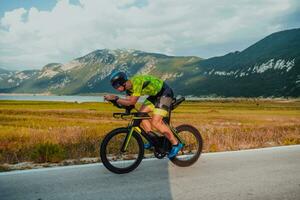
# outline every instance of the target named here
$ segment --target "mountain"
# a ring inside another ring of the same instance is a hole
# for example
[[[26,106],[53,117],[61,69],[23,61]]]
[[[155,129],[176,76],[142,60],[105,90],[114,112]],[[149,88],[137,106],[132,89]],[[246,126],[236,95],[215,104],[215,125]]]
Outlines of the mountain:
[[[113,92],[112,88],[109,84],[109,75],[114,70],[126,71],[130,77],[135,74],[152,74],[160,77],[165,80],[170,79],[171,80],[183,75],[184,71],[182,67],[188,64],[194,63],[202,59],[192,56],[188,57],[174,57],[161,54],[151,53],[135,50],[112,50],[105,49],[101,50],[97,50],[79,58],[73,60],[68,63],[63,64],[59,63],[51,63],[46,65],[39,71],[35,71],[33,72],[20,82],[20,80],[15,80],[13,75],[9,76],[11,82],[15,83],[9,88],[2,89],[2,92],[39,93],[49,92],[55,94],[77,94],[90,93]],[[19,73],[23,73],[26,71],[18,72]]]
[[[0,74],[7,73],[9,71],[1,68],[0,68]]]
[[[9,71],[4,69],[0,69],[0,92],[12,92],[16,90],[17,88],[22,87],[22,84],[27,80],[31,80],[34,76],[36,74],[40,71],[38,70],[34,70],[16,71]]]
[[[12,83],[11,85],[9,79],[12,75],[13,76],[14,73],[11,71],[10,71],[0,68],[0,91],[3,88],[8,88],[12,87]]]
[[[30,70],[18,72],[14,72],[0,71],[0,92],[39,93],[49,92],[55,94],[75,94],[113,92],[112,88],[109,84],[109,75],[114,70],[126,71],[130,77],[136,74],[150,74],[158,76],[169,83],[174,89],[176,94],[198,96],[253,97],[280,97],[285,96],[300,97],[300,29],[293,29],[272,34],[254,44],[241,52],[234,52],[223,56],[204,59],[193,56],[179,57],[181,56],[169,56],[155,53],[151,53],[135,50],[126,50],[122,49],[112,50],[107,49],[97,50],[64,64],[60,63],[51,63],[46,65],[40,70]]]
[[[218,96],[235,96],[254,97],[261,96],[265,97],[274,96],[274,97],[289,96],[297,97],[300,96],[300,29],[293,29],[272,34],[254,44],[241,52],[236,52],[230,53],[224,56],[216,57],[200,61],[196,64],[199,68],[198,72],[189,77],[184,77],[179,81],[184,82],[194,82],[187,87],[183,84],[177,86],[180,93],[186,94],[210,95],[214,94]]]

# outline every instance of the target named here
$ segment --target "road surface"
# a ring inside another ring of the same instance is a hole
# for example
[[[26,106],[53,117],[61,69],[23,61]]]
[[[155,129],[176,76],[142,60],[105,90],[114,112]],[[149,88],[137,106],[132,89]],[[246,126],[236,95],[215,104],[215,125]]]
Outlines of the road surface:
[[[187,168],[182,168],[175,166],[166,159],[160,160],[144,160],[136,170],[128,174],[119,175],[113,174],[105,169],[101,164],[94,164],[74,166],[8,172],[0,173],[0,200],[12,200],[16,199],[25,200],[61,200],[76,199],[80,200],[99,199],[108,200],[112,199],[121,200],[125,199],[132,200],[146,200],[150,199],[177,200],[197,199],[210,200],[216,199],[229,200],[241,200],[245,199],[250,200],[300,200],[300,145],[269,148],[231,152],[212,153],[203,154],[195,165]]]

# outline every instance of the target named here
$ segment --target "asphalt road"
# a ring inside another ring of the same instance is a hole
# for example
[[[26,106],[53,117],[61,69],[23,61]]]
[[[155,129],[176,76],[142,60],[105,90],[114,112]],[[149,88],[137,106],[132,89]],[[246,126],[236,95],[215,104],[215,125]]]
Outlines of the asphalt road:
[[[76,199],[80,200],[97,199],[109,200],[136,199],[140,200],[155,199],[173,199],[184,200],[189,199],[210,200],[214,199],[231,200],[241,200],[246,199],[261,200],[300,200],[300,145],[292,146],[270,148],[232,152],[215,153],[203,154],[195,165],[187,168],[182,168],[175,166],[167,160],[151,160],[143,161],[139,167],[131,173],[122,175],[113,174],[108,171],[100,164],[95,164],[65,167],[61,167],[0,173],[0,200],[12,200],[16,199],[25,200]]]

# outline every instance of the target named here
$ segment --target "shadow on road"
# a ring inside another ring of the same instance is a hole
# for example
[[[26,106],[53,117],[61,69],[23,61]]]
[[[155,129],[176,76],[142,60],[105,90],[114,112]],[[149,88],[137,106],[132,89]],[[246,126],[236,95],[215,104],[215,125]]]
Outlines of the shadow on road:
[[[30,200],[55,200],[60,199],[67,200],[71,199],[90,200],[126,200],[143,200],[156,199],[170,200],[219,199],[242,200],[254,199],[291,200],[300,199],[300,167],[300,145],[293,146],[270,148],[242,151],[204,154],[198,162],[187,168],[182,168],[175,166],[166,159],[162,160],[143,160],[140,166],[135,170],[128,174],[119,175],[111,173],[99,164],[54,168],[39,170],[29,170],[21,172],[4,173],[0,173],[0,199],[3,200]]]
[[[105,169],[102,165],[89,165],[81,167],[61,168],[42,170],[30,170],[26,172],[0,176],[0,188],[1,200],[16,199],[20,199],[24,200],[28,199],[32,200],[55,199],[110,199],[116,199],[120,200],[124,199],[128,199],[132,200],[137,199],[162,199],[167,200],[172,199],[170,188],[168,169],[168,160],[153,160],[151,161],[143,161],[139,167],[134,171],[128,174],[121,174],[123,175],[114,174]]]

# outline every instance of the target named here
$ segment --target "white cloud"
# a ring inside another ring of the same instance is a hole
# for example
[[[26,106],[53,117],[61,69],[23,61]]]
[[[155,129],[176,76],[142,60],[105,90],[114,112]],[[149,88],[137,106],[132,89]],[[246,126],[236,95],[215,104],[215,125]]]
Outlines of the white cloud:
[[[65,62],[97,49],[108,48],[112,49],[121,48],[127,48],[178,55],[193,52],[201,56],[212,56],[218,53],[227,53],[228,48],[221,52],[205,51],[206,47],[216,48],[230,43],[235,44],[237,49],[230,49],[231,51],[238,50],[245,47],[245,41],[254,42],[271,33],[282,29],[285,25],[278,21],[289,14],[292,9],[292,5],[298,5],[297,0],[225,0],[198,1],[190,0],[181,1],[169,0],[153,0],[142,6],[135,6],[135,0],[120,1],[116,0],[81,0],[79,5],[70,4],[67,0],[60,0],[51,11],[41,11],[33,7],[28,10],[22,8],[6,12],[1,20],[0,31],[0,67],[39,68],[50,62]],[[244,45],[239,45],[239,41]]]

